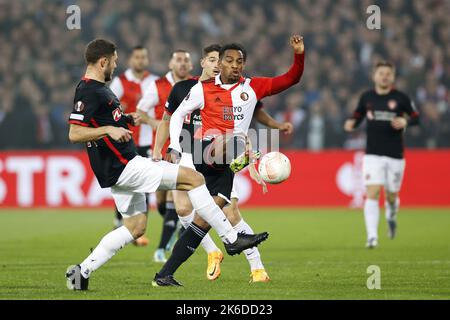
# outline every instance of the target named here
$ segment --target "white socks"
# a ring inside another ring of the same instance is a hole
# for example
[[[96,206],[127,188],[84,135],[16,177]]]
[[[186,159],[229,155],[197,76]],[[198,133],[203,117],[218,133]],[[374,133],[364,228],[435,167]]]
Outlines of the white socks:
[[[369,239],[374,238],[378,239],[378,232],[379,214],[380,208],[379,210],[379,205],[378,200],[367,199],[365,200],[364,211],[364,215],[366,227],[367,234],[367,238]]]
[[[87,258],[80,264],[81,268],[81,272],[84,277],[88,278],[92,272],[96,270],[114,256],[116,252],[122,248],[127,244],[133,241],[134,239],[130,232],[125,226],[121,226],[105,235],[97,246]]]
[[[208,254],[220,250],[216,245],[208,233],[206,235],[202,240],[200,244],[205,250]],[[194,219],[195,211],[192,211],[189,215],[184,217],[178,216],[180,221],[184,228],[187,228],[193,220]]]
[[[250,265],[251,271],[253,271],[259,269],[264,269],[264,265],[262,263],[260,256],[259,250],[255,247],[251,248],[243,251]],[[250,234],[254,234],[254,233],[251,227],[242,219],[239,223],[234,226],[234,229],[239,233]]]
[[[194,209],[212,228],[216,230],[216,231],[224,243],[232,243],[236,241],[237,237],[237,232],[233,228],[221,209],[217,206],[210,194],[205,184],[202,185],[187,192]]]
[[[396,219],[400,201],[398,196],[393,204],[392,202],[392,204],[387,201],[385,203],[385,212],[386,220],[391,220],[395,221]]]

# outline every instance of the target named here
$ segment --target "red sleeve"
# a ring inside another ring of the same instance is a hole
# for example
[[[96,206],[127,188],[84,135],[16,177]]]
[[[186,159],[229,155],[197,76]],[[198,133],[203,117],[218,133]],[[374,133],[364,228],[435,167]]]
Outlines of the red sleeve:
[[[294,54],[294,61],[289,70],[289,71],[282,75],[275,77],[271,78],[263,77],[258,77],[252,78],[250,85],[251,85],[255,92],[258,100],[263,98],[267,96],[273,95],[281,92],[285,90],[299,82],[304,70],[304,53],[300,54]]]

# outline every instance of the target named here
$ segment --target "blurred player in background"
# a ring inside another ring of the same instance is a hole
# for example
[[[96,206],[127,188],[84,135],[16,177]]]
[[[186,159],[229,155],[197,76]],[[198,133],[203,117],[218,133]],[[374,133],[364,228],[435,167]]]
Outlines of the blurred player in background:
[[[379,197],[383,186],[385,191],[385,212],[390,238],[395,238],[397,226],[397,215],[400,201],[398,195],[401,185],[405,168],[403,135],[407,125],[418,125],[418,113],[413,103],[407,95],[393,87],[395,79],[395,66],[391,63],[384,60],[376,64],[373,75],[375,88],[365,92],[361,96],[357,107],[352,117],[345,122],[344,129],[348,132],[352,132],[363,120],[367,118],[367,136],[366,153],[363,160],[363,177],[367,190],[367,197],[364,207],[364,213],[367,235],[367,248],[375,248],[378,243],[379,203]]]
[[[150,83],[158,79],[158,76],[152,74],[148,71],[149,61],[147,49],[140,45],[133,48],[128,61],[129,67],[126,71],[112,80],[110,87],[114,94],[119,98],[123,111],[128,113],[132,113],[136,112],[136,105],[143,95],[144,90],[150,86]],[[152,127],[148,124],[144,123],[139,126],[128,126],[132,133],[133,139],[141,156],[147,157],[151,156],[152,134]],[[133,242],[139,246],[146,246],[150,240],[144,235]],[[116,208],[115,228],[119,227],[123,224],[122,216]],[[157,124],[153,119],[153,125]]]
[[[220,45],[214,44],[204,48],[202,58],[200,62],[202,69],[202,73],[200,78],[194,78],[180,82],[175,84],[168,99],[165,112],[156,134],[153,157],[156,161],[162,159],[162,154],[161,150],[165,144],[169,136],[169,122],[172,114],[178,107],[187,95],[192,87],[199,81],[203,81],[211,79],[219,74],[218,63],[219,57]],[[200,110],[197,110],[186,116],[183,126],[184,133],[181,138],[182,156],[179,164],[195,169],[191,153],[194,143],[194,135],[201,127],[201,119]],[[223,254],[214,242],[211,237],[207,234],[203,239],[201,243],[208,255],[208,263],[206,273],[207,279],[214,280],[220,276],[221,272],[220,264],[223,259]],[[193,209],[186,192],[180,191],[174,191],[173,194],[176,210],[183,227],[187,227],[194,217]],[[269,281],[269,277],[262,263],[258,248],[252,248],[244,251],[245,255],[249,262],[251,269],[252,282],[265,282]],[[239,211],[238,204],[238,195],[233,184],[233,189],[231,193],[231,204],[223,208],[226,215],[230,222],[237,231],[242,231],[243,226],[250,228],[242,218]],[[271,128],[275,128],[288,133],[292,133],[292,124],[288,123],[279,123],[275,120],[262,109],[262,103],[258,102],[256,106],[254,117],[261,123]],[[249,165],[250,176],[265,188],[265,185],[254,165],[254,163]]]
[[[293,50],[294,60],[288,72],[280,76],[271,78],[267,77],[244,78],[242,75],[247,57],[246,50],[238,44],[225,45],[220,49],[218,66],[220,73],[212,79],[196,83],[171,117],[170,124],[170,145],[165,159],[176,163],[181,160],[182,152],[180,137],[185,117],[196,110],[200,109],[202,125],[199,134],[201,149],[201,159],[193,158],[196,169],[204,175],[207,187],[219,207],[223,208],[230,200],[234,177],[234,173],[230,167],[234,165],[242,168],[247,164],[252,156],[252,151],[247,149],[247,156],[237,158],[230,163],[208,160],[217,159],[227,152],[221,153],[229,141],[226,136],[231,136],[232,140],[246,135],[258,100],[281,92],[298,83],[303,73],[304,61],[304,46],[302,37],[295,35],[290,38],[290,44]],[[155,277],[152,285],[159,285],[160,279],[172,277],[176,270],[193,254],[193,250],[199,246],[210,227],[196,214],[192,223],[196,226],[198,233],[193,230],[186,230],[177,242],[170,257],[160,271]],[[247,228],[247,224],[243,224],[239,234],[252,234],[251,228]],[[245,144],[249,144],[249,139],[245,138]],[[192,154],[196,153],[195,146]]]
[[[189,53],[183,50],[177,50],[172,52],[168,67],[170,71],[163,77],[151,83],[138,103],[137,109],[142,118],[143,123],[147,123],[156,129],[154,118],[159,123],[163,116],[165,104],[174,84],[182,80],[185,80],[191,77],[192,65],[191,57]],[[166,262],[165,250],[169,251],[174,242],[176,234],[175,233],[177,226],[178,220],[171,192],[163,191],[158,191],[156,194],[157,207],[160,214],[163,218],[163,226],[159,245],[153,256],[153,261],[161,263]]]

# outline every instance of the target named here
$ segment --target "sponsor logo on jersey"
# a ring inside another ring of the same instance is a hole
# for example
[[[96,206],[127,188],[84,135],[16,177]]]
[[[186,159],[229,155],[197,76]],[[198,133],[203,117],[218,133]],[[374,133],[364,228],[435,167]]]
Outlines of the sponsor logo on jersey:
[[[122,115],[122,112],[120,108],[117,108],[113,110],[112,115],[115,122],[119,121]]]
[[[372,111],[370,110],[368,111],[367,112],[367,119],[370,120],[374,120],[374,115]]]
[[[247,101],[249,97],[249,96],[246,92],[242,92],[240,96],[240,97],[243,101]]]
[[[77,101],[74,106],[74,110],[78,112],[80,112],[84,110],[84,105],[82,101]]]
[[[390,110],[392,110],[396,109],[397,105],[397,101],[392,99],[388,101],[388,106]]]
[[[395,118],[396,114],[395,112],[383,111],[375,111],[375,115],[374,116],[375,120],[380,121],[391,121]]]
[[[215,102],[221,102],[220,96],[219,98],[218,95],[215,99]]]
[[[232,107],[234,106],[225,106],[227,107],[223,107],[223,120],[228,121],[239,120],[243,120],[244,116],[242,107],[240,106]]]
[[[202,125],[201,119],[201,115],[199,114],[191,114],[192,116],[192,124],[197,125]]]

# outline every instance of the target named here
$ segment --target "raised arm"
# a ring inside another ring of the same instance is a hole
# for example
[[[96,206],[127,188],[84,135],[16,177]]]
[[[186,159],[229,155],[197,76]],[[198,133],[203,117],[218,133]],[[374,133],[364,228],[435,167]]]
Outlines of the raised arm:
[[[263,97],[273,95],[281,92],[296,84],[300,81],[304,68],[304,48],[303,37],[295,35],[290,38],[290,44],[294,52],[294,61],[289,70],[284,74],[273,78],[267,77],[258,77],[252,78],[251,83],[252,88],[255,90],[258,99],[262,99]]]

